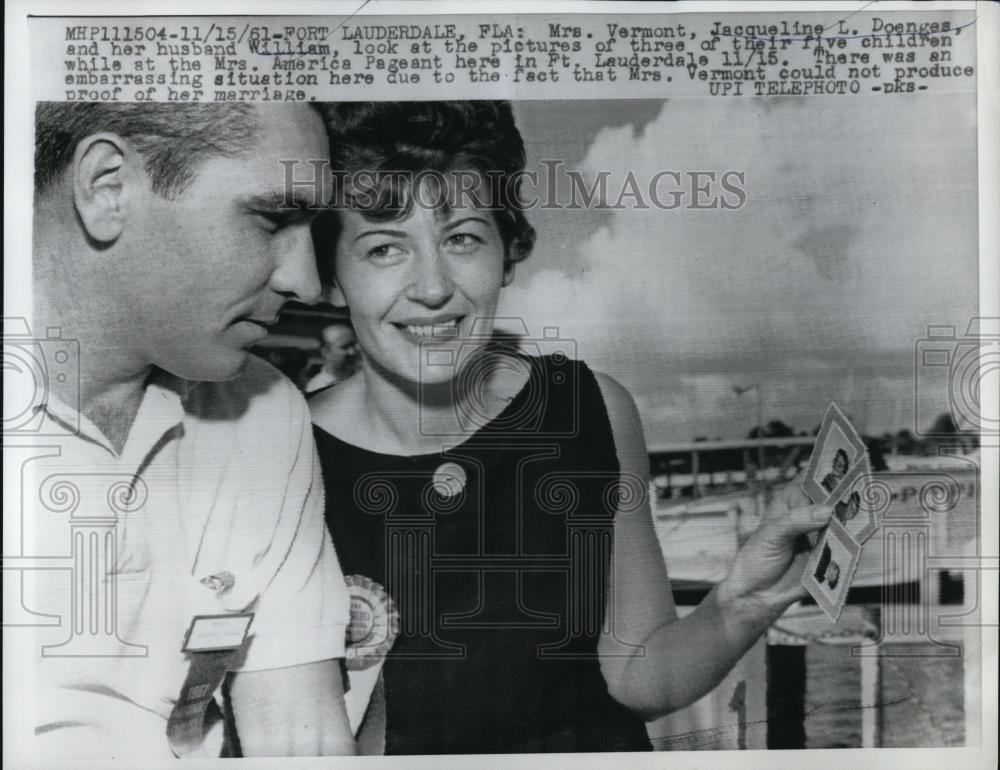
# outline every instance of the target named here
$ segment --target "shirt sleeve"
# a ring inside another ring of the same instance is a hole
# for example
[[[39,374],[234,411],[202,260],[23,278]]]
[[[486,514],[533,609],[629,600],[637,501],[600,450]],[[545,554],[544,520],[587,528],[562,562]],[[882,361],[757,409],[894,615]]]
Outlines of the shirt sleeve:
[[[345,656],[345,634],[349,618],[349,598],[340,566],[325,522],[323,481],[305,401],[291,383],[282,377],[273,394],[280,403],[263,411],[265,425],[257,426],[256,438],[267,460],[263,470],[253,473],[255,462],[243,465],[253,477],[245,480],[255,511],[274,510],[272,521],[256,520],[254,570],[260,591],[253,606],[255,615],[251,630],[252,638],[242,664],[233,670],[261,670],[296,665]],[[288,420],[275,423],[279,415]],[[260,536],[272,527],[266,538]],[[287,478],[282,488],[281,477]]]

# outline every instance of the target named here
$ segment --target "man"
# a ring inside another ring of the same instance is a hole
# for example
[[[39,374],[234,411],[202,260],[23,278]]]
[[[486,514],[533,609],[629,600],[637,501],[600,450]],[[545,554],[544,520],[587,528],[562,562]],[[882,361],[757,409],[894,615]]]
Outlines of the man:
[[[322,358],[322,363],[319,370],[309,376],[304,389],[305,393],[310,394],[343,381],[356,372],[358,361],[357,340],[352,326],[346,321],[332,323],[323,328],[321,334],[319,351]]]
[[[35,328],[56,328],[79,343],[79,378],[54,378],[42,411],[45,434],[58,434],[59,454],[34,468],[40,491],[27,536],[34,554],[66,556],[71,517],[116,505],[107,491],[116,479],[129,479],[111,541],[101,541],[109,568],[98,580],[111,604],[112,649],[81,657],[58,657],[69,630],[76,634],[80,613],[99,611],[71,599],[68,575],[38,571],[25,594],[31,610],[65,618],[38,662],[38,752],[75,757],[171,756],[188,750],[219,756],[220,730],[178,740],[171,717],[189,717],[198,695],[215,690],[215,684],[188,689],[184,677],[204,658],[180,651],[195,617],[254,612],[248,643],[234,655],[225,684],[215,694],[228,705],[229,751],[249,756],[321,755],[355,752],[344,708],[340,668],[349,609],[345,586],[323,519],[322,492],[306,405],[290,381],[246,351],[266,334],[286,300],[312,301],[320,291],[309,223],[323,201],[300,197],[288,206],[284,160],[329,161],[328,142],[320,114],[308,106],[45,104],[37,109],[34,239]],[[69,513],[46,482],[61,477],[76,490],[78,505]],[[91,637],[106,641],[108,629],[92,621]],[[207,726],[218,709],[209,701]],[[177,703],[184,684],[187,703]]]

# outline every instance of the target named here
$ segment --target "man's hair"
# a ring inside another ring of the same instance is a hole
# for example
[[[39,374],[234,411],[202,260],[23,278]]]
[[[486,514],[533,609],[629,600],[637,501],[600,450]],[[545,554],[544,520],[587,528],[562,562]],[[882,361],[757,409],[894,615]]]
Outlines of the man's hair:
[[[101,132],[114,133],[127,140],[143,158],[152,189],[166,198],[177,198],[193,180],[201,163],[215,156],[237,157],[248,150],[256,134],[256,120],[253,106],[246,104],[134,104],[41,102],[36,108],[35,178],[35,195],[42,194],[60,178],[72,161],[77,145],[88,136]]]
[[[505,250],[505,267],[527,258],[535,242],[535,231],[524,216],[520,193],[520,175],[527,161],[523,141],[515,123],[510,103],[502,101],[445,101],[441,102],[378,102],[326,104],[321,107],[331,140],[331,168],[343,181],[361,174],[373,180],[372,188],[361,195],[352,194],[349,184],[338,184],[333,205],[345,206],[375,220],[398,220],[410,214],[416,194],[411,183],[427,171],[442,177],[457,173],[481,174],[493,195],[490,204]],[[339,226],[335,217],[324,217],[322,237],[318,239],[329,249],[335,244]],[[329,281],[332,258],[320,259],[324,279]]]

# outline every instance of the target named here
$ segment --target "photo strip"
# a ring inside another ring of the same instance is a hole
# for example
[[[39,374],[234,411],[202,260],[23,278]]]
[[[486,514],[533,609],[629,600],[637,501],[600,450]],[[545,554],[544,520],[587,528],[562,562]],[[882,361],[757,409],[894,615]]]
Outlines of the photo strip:
[[[832,504],[835,508],[835,515],[844,525],[857,513],[861,497],[855,489],[856,481],[870,473],[865,445],[853,426],[835,403],[831,403],[824,416],[809,463],[805,471],[802,486],[805,493],[815,504]]]
[[[853,577],[861,558],[861,546],[850,535],[838,519],[834,519],[826,529],[820,541],[814,549],[803,577],[803,581],[810,593],[833,623],[837,622],[842,612]]]

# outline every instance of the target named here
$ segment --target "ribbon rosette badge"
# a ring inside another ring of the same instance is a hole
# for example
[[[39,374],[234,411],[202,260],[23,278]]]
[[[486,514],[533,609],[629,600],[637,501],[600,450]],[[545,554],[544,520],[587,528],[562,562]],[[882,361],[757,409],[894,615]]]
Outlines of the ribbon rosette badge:
[[[344,578],[350,598],[350,622],[347,631],[346,667],[350,670],[364,670],[381,662],[391,647],[399,631],[399,617],[392,600],[383,586],[366,577],[358,575],[349,575]]]

